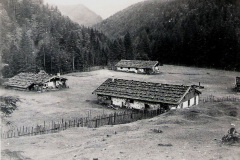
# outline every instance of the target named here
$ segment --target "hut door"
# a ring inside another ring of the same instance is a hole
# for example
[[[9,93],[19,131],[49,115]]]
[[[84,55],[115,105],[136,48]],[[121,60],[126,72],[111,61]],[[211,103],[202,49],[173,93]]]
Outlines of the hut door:
[[[145,109],[149,109],[151,107],[147,104],[145,104]]]

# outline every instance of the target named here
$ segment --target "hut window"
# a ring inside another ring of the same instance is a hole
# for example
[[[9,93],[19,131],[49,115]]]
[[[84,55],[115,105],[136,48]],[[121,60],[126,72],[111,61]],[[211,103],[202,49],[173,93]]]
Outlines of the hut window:
[[[188,100],[188,106],[190,106],[190,100]]]
[[[130,70],[130,67],[127,68]]]
[[[130,99],[129,103],[130,101],[130,103],[134,103],[134,100]]]
[[[123,67],[120,67],[120,69],[123,69]]]

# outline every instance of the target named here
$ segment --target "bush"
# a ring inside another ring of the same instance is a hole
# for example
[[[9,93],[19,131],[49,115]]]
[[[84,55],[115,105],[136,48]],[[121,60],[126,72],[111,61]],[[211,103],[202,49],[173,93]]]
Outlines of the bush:
[[[17,109],[17,107],[18,107],[16,103],[20,100],[19,99],[14,97],[8,96],[10,97],[6,97],[0,96],[0,104],[1,110],[4,114],[6,116],[10,115],[13,111]]]
[[[230,111],[228,115],[233,117],[237,117],[238,113],[238,112],[234,110],[235,111]]]

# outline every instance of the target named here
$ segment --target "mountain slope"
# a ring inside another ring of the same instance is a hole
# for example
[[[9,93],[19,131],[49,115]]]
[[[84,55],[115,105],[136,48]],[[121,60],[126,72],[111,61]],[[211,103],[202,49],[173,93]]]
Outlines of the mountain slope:
[[[75,22],[79,23],[80,25],[91,26],[95,24],[100,23],[102,20],[102,18],[98,15],[83,5],[79,4],[80,5],[59,5],[58,8],[61,12],[63,15],[67,16],[72,20]]]
[[[157,0],[149,0],[132,6],[118,13],[98,24],[94,26],[111,38],[116,38],[119,36],[123,36],[129,32],[132,38],[135,52],[135,58],[144,59],[158,60],[164,63],[188,65],[206,67],[210,67],[236,70],[240,70],[240,64],[238,63],[240,59],[240,35],[240,15],[239,0],[213,0],[209,1],[205,0],[171,0],[167,1]]]
[[[143,27],[151,22],[158,21],[156,20],[160,19],[161,10],[163,7],[163,2],[168,1],[166,0],[147,0],[149,1],[140,2],[125,9],[104,20],[100,23],[96,24],[94,27],[103,32],[108,36],[114,38],[124,35],[128,31],[132,34],[139,30],[142,26]]]

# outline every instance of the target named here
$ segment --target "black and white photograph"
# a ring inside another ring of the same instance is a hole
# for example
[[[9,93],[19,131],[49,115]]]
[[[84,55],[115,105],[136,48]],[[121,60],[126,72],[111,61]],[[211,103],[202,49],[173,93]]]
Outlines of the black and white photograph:
[[[240,0],[0,0],[0,138],[1,144],[0,160],[196,160],[240,160]]]

